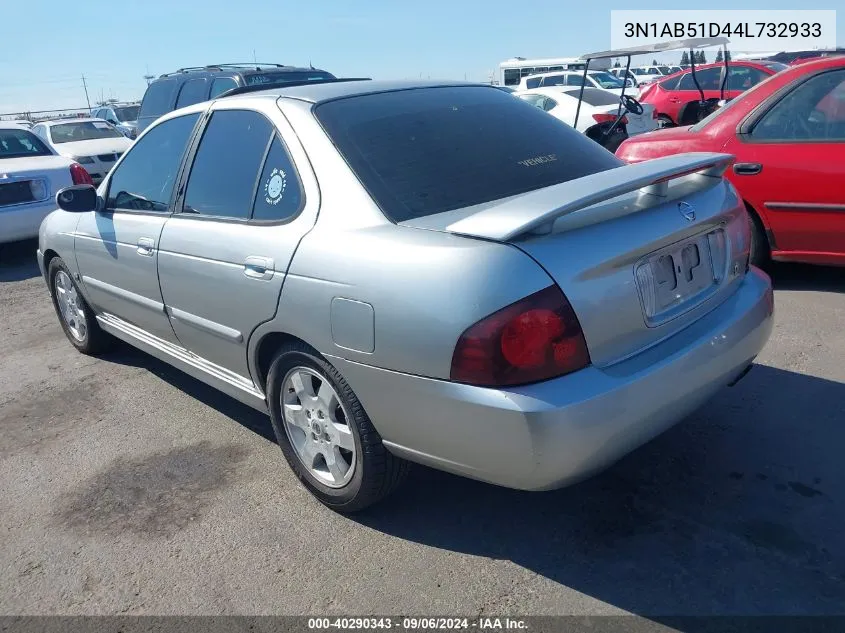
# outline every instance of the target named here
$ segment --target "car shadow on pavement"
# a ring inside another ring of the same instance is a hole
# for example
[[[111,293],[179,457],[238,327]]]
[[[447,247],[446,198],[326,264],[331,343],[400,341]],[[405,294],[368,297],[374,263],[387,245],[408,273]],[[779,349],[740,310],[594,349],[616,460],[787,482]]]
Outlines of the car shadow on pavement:
[[[558,583],[621,609],[688,630],[704,630],[706,617],[682,624],[666,619],[670,616],[842,614],[845,603],[845,459],[845,384],[758,365],[741,383],[727,389],[697,413],[593,479],[560,491],[532,493],[513,491],[417,467],[404,488],[382,504],[352,519],[387,534],[456,553],[508,560]],[[546,596],[529,596],[547,611],[568,612],[552,587]],[[520,587],[513,586],[499,600],[503,612],[520,612]]]
[[[833,292],[845,293],[845,267],[830,267],[801,264],[774,263],[770,266],[769,272],[772,278],[774,289],[779,290],[795,290]]]
[[[149,371],[191,397],[211,407],[262,437],[275,443],[276,439],[268,416],[246,405],[170,365],[119,340],[113,349],[100,358],[105,361],[143,368]]]
[[[24,240],[0,245],[0,282],[6,282],[21,281],[39,276],[40,272],[36,258],[37,240]]]

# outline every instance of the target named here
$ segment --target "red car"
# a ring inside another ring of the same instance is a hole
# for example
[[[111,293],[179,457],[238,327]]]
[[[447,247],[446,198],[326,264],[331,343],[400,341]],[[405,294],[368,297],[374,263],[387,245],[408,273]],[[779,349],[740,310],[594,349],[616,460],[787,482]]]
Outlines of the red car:
[[[615,154],[627,162],[636,162],[686,152],[720,152],[735,155],[735,161],[726,174],[744,200],[753,224],[752,261],[757,265],[765,265],[768,259],[845,266],[845,57],[829,57],[787,69],[757,85],[694,126],[656,131],[631,138],[622,143]]]
[[[638,98],[639,102],[653,104],[663,127],[695,123],[697,118],[687,105],[697,106],[702,96],[693,80],[692,72],[688,70],[669,76],[643,88]],[[738,61],[729,63],[724,98],[731,99],[776,73],[788,67],[784,64],[764,61]],[[725,70],[724,63],[706,64],[696,68],[696,76],[699,85],[703,90],[705,99],[720,99],[722,82]]]

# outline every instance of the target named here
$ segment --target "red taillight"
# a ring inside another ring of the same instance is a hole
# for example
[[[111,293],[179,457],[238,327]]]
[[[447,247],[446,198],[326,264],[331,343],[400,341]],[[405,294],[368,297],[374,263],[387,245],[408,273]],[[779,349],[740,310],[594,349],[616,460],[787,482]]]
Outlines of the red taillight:
[[[586,342],[578,320],[570,304],[557,286],[551,286],[494,313],[470,327],[459,338],[452,358],[451,377],[453,381],[482,386],[512,386],[545,380],[585,368],[590,362]]]
[[[72,179],[73,185],[85,185],[83,184],[94,185],[93,181],[90,175],[84,167],[77,163],[72,163],[70,167],[70,172]]]
[[[617,116],[613,114],[609,113],[600,113],[592,115],[594,120],[598,123],[612,123],[616,120]],[[619,123],[627,126],[628,120],[624,115]]]

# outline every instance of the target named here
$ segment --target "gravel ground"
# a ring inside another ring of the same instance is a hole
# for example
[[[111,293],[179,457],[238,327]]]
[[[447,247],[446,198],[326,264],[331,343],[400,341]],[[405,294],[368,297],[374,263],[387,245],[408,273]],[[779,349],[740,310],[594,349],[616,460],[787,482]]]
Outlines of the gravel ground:
[[[0,614],[491,614],[816,614],[845,612],[845,363],[845,275],[842,270],[789,266],[775,268],[777,327],[756,368],[737,386],[726,389],[702,410],[596,478],[572,488],[549,493],[517,493],[418,467],[398,495],[374,510],[353,518],[333,514],[311,498],[288,471],[265,417],[127,345],[99,360],[79,355],[64,338],[34,259],[34,242],[0,248],[0,539]]]

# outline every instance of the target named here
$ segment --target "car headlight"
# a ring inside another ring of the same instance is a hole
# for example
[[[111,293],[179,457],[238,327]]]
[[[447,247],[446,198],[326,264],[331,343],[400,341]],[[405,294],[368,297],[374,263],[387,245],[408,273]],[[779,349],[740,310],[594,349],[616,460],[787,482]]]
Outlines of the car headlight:
[[[85,156],[74,156],[73,158],[77,163],[82,164],[92,164],[96,161],[91,157]]]

